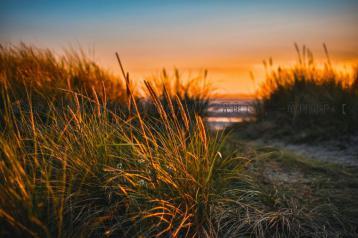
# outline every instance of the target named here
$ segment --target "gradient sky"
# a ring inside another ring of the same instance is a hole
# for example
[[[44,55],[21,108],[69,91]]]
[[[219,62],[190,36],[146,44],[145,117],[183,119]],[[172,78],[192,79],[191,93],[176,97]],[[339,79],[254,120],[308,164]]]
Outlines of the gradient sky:
[[[288,64],[295,60],[296,54],[293,46],[294,42],[307,45],[319,60],[323,56],[322,43],[327,43],[332,58],[337,63],[348,66],[353,63],[358,63],[358,1],[338,0],[264,1],[245,0],[239,1],[116,1],[109,0],[88,1],[52,1],[36,0],[30,1],[0,0],[0,44],[15,44],[21,41],[41,47],[51,48],[60,54],[63,49],[80,47],[89,52],[94,59],[116,73],[118,69],[113,52],[118,51],[124,61],[127,68],[138,80],[163,68],[172,69],[174,66],[186,72],[193,72],[205,68],[209,70],[209,79],[220,93],[251,93],[263,76],[262,60],[271,57],[279,64]],[[255,75],[256,83],[250,79],[250,70]]]

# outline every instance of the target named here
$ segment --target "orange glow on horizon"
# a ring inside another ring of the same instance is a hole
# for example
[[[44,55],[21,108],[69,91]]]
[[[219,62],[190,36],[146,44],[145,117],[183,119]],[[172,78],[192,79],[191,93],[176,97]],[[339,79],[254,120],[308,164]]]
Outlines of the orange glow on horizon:
[[[228,63],[222,62],[222,65],[218,65],[217,67],[179,67],[169,66],[157,67],[150,68],[148,65],[145,67],[136,66],[133,62],[129,62],[130,67],[127,67],[132,79],[138,84],[153,77],[158,76],[165,68],[170,74],[174,68],[177,68],[183,76],[183,80],[193,77],[198,76],[204,69],[208,70],[207,82],[211,85],[214,90],[213,96],[220,98],[248,98],[253,97],[263,81],[265,80],[265,68],[263,63],[255,63],[234,67],[233,67],[232,63]],[[358,66],[358,60],[337,61],[333,60],[333,66],[336,72],[341,73],[346,73],[350,74],[353,73],[353,68]],[[295,59],[290,61],[279,61],[275,62],[271,69],[277,69],[278,67],[289,68],[295,65],[297,62]],[[316,60],[316,68],[323,68],[325,60]],[[110,65],[110,70],[117,74],[120,73],[117,65]]]

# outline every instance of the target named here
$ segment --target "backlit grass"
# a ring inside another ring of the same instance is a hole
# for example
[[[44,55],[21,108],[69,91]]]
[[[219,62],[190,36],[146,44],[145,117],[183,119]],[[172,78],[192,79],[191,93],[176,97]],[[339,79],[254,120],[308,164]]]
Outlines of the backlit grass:
[[[353,68],[352,73],[348,71],[342,72],[337,70],[332,63],[325,45],[324,46],[327,58],[323,66],[321,68],[315,60],[311,51],[304,46],[300,49],[296,44],[296,48],[298,55],[298,62],[292,67],[277,67],[273,65],[271,60],[265,63],[267,72],[265,81],[258,90],[258,94],[259,98],[255,107],[256,113],[257,129],[263,128],[265,134],[270,134],[277,138],[290,137],[295,141],[301,141],[329,139],[339,136],[347,136],[358,133],[358,72],[357,68]]]
[[[284,190],[272,183],[263,184],[251,161],[258,161],[262,157],[273,155],[272,151],[264,152],[246,149],[233,143],[227,143],[227,135],[209,133],[202,118],[208,98],[208,90],[192,90],[196,84],[177,82],[174,87],[166,80],[159,84],[145,81],[145,91],[148,96],[144,102],[140,99],[118,57],[123,72],[122,81],[104,71],[93,63],[80,57],[55,58],[51,52],[20,46],[20,48],[1,48],[1,76],[0,191],[0,236],[5,237],[236,237],[244,236],[267,237],[319,237],[340,234],[353,234],[352,230],[340,224],[341,218],[333,219],[325,214],[335,212],[335,206],[329,203],[324,207],[308,206],[296,197],[289,198]]]

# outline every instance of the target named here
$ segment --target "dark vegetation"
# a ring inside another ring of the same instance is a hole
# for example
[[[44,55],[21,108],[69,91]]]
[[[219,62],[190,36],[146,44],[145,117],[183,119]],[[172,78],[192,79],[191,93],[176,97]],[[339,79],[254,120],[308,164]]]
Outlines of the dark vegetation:
[[[346,139],[358,133],[358,68],[353,69],[353,74],[337,71],[332,64],[325,46],[324,47],[327,59],[324,65],[320,68],[316,63],[310,50],[305,47],[301,49],[296,45],[298,56],[298,61],[296,65],[290,68],[274,67],[271,60],[265,63],[266,69],[266,79],[262,85],[258,94],[259,98],[255,105],[256,110],[255,123],[249,123],[241,127],[243,133],[250,137],[256,138],[262,136],[270,138],[276,138],[289,140],[295,142],[306,142],[340,138]]]

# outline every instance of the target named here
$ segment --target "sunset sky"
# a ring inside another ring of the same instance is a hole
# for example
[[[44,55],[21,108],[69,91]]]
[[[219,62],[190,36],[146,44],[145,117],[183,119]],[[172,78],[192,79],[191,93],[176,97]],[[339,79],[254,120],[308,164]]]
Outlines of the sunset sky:
[[[317,59],[323,58],[322,42],[326,42],[334,62],[347,66],[358,62],[358,1],[339,0],[305,1],[248,1],[105,1],[35,1],[0,0],[0,44],[15,44],[22,41],[43,48],[50,48],[59,53],[66,48],[82,48],[99,63],[114,72],[119,71],[114,56],[115,51],[119,52],[127,68],[138,81],[164,68],[170,69],[176,67],[185,72],[194,72],[206,68],[209,72],[209,79],[221,94],[244,93],[253,93],[257,84],[263,77],[262,61],[270,57],[280,64],[288,64],[295,60],[294,42],[307,45],[314,53]],[[256,81],[251,81],[250,72],[254,74]]]

